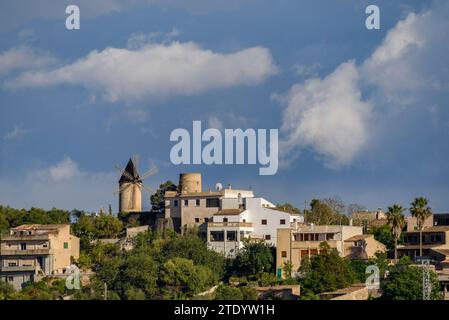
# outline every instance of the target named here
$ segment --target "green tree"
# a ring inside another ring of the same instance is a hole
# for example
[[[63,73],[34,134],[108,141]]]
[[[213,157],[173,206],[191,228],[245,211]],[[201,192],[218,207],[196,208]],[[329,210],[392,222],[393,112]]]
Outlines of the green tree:
[[[301,267],[300,271],[304,274],[300,281],[304,294],[314,295],[329,291],[334,291],[338,289],[344,288],[352,284],[357,280],[357,276],[350,264],[346,259],[340,257],[335,248],[326,252],[313,256],[307,264]]]
[[[237,288],[233,287],[223,284],[222,284],[217,288],[215,298],[217,300],[243,300],[243,296],[242,291]]]
[[[281,210],[287,212],[294,214],[300,214],[301,212],[300,210],[291,204],[286,202],[287,203],[280,203],[276,204],[276,208]]]
[[[168,191],[176,191],[177,187],[172,181],[168,180],[160,185],[158,190],[151,196],[152,212],[157,213],[163,213],[165,208],[165,192]]]
[[[416,197],[412,203],[411,204],[410,212],[412,216],[416,218],[418,229],[420,233],[420,256],[422,256],[422,232],[424,225],[425,220],[431,216],[432,215],[432,211],[430,207],[428,206],[429,200],[423,197]]]
[[[382,299],[391,300],[423,300],[423,270],[415,266],[405,265],[398,265],[392,269],[387,278],[381,282]],[[430,270],[430,280],[432,288],[430,298],[433,300],[437,300],[441,299],[439,287],[439,282],[436,273]]]
[[[122,230],[123,226],[122,222],[116,217],[107,215],[100,215],[94,219],[95,234],[97,238],[113,238],[117,237]]]
[[[250,285],[245,285],[247,286],[240,286],[239,288],[242,294],[242,299],[245,300],[257,300],[258,296],[258,292],[257,291],[254,287]]]
[[[274,248],[268,244],[263,241],[244,239],[244,244],[242,249],[237,253],[235,261],[235,266],[239,269],[241,273],[251,274],[255,275],[264,272],[269,272],[275,269],[274,262],[275,262],[274,255]]]
[[[131,287],[142,290],[148,298],[152,298],[157,290],[158,269],[157,264],[152,257],[148,255],[143,251],[136,252],[133,252],[126,257],[124,262],[121,266],[120,275],[119,279],[120,283],[115,285],[115,287],[123,288],[123,289]]]
[[[211,270],[205,266],[195,266],[192,260],[176,257],[165,262],[162,267],[160,273],[160,279],[164,288],[170,295],[171,298],[183,298],[175,293],[182,293],[186,295],[191,296],[205,290],[208,286],[213,284],[216,280],[213,275]]]
[[[392,206],[388,207],[388,212],[387,210],[386,215],[394,237],[394,257],[396,261],[397,259],[397,249],[398,241],[401,235],[402,231],[402,230],[406,224],[406,221],[403,213],[405,210],[402,206],[395,204]]]
[[[0,280],[0,300],[7,300],[11,298],[14,293],[14,287],[10,284],[6,282],[4,282]]]
[[[384,225],[384,226],[373,228],[368,230],[368,234],[373,234],[375,239],[380,242],[386,245],[387,249],[390,250],[394,250],[395,240],[395,238],[393,234],[392,229],[390,225]],[[403,235],[402,232],[398,240],[398,244],[404,243],[403,242]]]

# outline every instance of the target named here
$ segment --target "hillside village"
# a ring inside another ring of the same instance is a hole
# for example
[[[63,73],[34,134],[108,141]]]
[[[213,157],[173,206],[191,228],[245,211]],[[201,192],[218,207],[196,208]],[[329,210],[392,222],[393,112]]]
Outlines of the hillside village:
[[[142,211],[142,178],[131,158],[119,179],[119,212],[115,216],[111,210],[94,215],[80,211],[44,210],[33,208],[27,211],[0,206],[0,299],[248,299],[322,299],[351,300],[386,299],[449,299],[449,214],[433,213],[424,197],[413,200],[407,216],[405,208],[394,204],[386,210],[369,211],[358,206],[353,206],[351,212],[343,212],[344,205],[340,199],[315,199],[302,211],[289,204],[275,204],[253,191],[218,185],[211,189],[203,187],[201,173],[180,173],[178,186],[168,180],[151,196],[152,210]],[[366,284],[372,265],[378,272],[379,283],[374,281],[372,286]],[[81,285],[66,286],[77,277]],[[423,286],[423,273],[428,274],[428,284]]]

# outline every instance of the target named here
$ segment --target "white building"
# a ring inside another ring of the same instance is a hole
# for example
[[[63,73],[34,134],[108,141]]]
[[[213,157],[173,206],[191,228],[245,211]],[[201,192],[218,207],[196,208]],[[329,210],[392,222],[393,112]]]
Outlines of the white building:
[[[298,214],[293,214],[276,209],[275,205],[263,198],[242,197],[236,198],[223,198],[221,202],[221,209],[213,215],[212,221],[209,221],[207,225],[207,243],[209,248],[230,257],[234,257],[239,249],[243,248],[243,238],[262,239],[274,246],[276,245],[277,229],[290,228],[292,223],[303,223],[303,216]]]

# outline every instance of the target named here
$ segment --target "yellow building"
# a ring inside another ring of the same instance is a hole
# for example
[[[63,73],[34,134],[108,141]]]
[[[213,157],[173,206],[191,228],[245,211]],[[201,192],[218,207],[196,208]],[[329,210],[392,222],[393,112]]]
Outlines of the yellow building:
[[[77,260],[79,257],[79,238],[70,234],[70,225],[62,224],[51,224],[47,225],[29,224],[10,229],[10,235],[2,237],[0,244],[0,279],[10,283],[18,290],[26,283],[40,280],[43,276],[60,275],[65,275],[71,265],[72,259]]]
[[[341,257],[345,257],[353,259],[367,259],[373,257],[377,251],[386,252],[386,246],[374,239],[373,235],[363,235],[363,227],[353,226],[327,225],[306,225],[296,225],[293,229],[277,229],[276,264],[277,275],[284,277],[284,266],[286,262],[291,262],[293,266],[293,276],[297,273],[301,265],[302,260],[306,257],[310,257],[321,253],[320,244],[326,242],[331,249],[336,249]]]

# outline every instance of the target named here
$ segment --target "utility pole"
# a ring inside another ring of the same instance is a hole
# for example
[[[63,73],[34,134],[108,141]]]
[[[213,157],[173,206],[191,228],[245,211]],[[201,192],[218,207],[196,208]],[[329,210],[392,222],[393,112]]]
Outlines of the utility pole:
[[[108,292],[107,284],[105,281],[104,286],[104,300],[107,300],[107,296]]]
[[[432,286],[430,280],[430,266],[429,268],[430,261],[427,259],[422,261],[423,279],[423,300],[429,300],[431,299],[430,294],[431,296]]]

